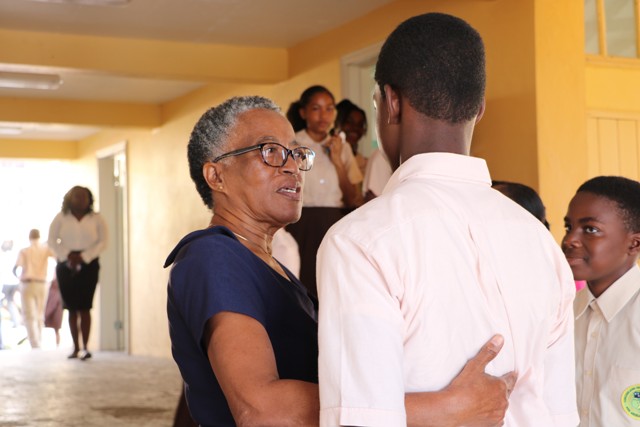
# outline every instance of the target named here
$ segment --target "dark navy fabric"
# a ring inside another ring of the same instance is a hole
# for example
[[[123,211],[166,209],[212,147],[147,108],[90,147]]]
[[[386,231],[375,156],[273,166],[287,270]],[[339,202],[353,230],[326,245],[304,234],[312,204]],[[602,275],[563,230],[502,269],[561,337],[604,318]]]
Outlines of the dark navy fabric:
[[[202,338],[207,320],[216,314],[223,311],[240,313],[254,318],[264,326],[273,347],[280,379],[294,379],[317,383],[317,302],[309,297],[305,287],[283,266],[291,281],[285,279],[239,242],[230,230],[224,227],[215,227],[191,233],[183,238],[166,260],[165,267],[173,264],[169,279],[167,308],[173,356],[185,382],[186,396],[193,418],[203,426],[235,426],[233,418],[209,362]]]

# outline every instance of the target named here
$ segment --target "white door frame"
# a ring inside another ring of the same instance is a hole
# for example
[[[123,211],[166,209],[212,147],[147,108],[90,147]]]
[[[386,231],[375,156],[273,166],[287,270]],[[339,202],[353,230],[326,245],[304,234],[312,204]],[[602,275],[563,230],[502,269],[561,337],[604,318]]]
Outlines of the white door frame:
[[[129,334],[130,330],[129,317],[128,220],[128,208],[127,203],[128,195],[126,150],[128,144],[124,141],[100,150],[95,154],[98,164],[98,183],[100,194],[100,209],[110,229],[108,246],[100,258],[101,265],[100,280],[100,346],[101,350],[129,351]]]
[[[343,97],[349,99],[364,110],[367,115],[367,121],[368,125],[367,134],[364,136],[359,145],[359,151],[367,158],[375,148],[375,114],[372,102],[372,94],[375,83],[373,77],[373,69],[383,43],[382,41],[373,45],[346,55],[341,58],[341,89]]]

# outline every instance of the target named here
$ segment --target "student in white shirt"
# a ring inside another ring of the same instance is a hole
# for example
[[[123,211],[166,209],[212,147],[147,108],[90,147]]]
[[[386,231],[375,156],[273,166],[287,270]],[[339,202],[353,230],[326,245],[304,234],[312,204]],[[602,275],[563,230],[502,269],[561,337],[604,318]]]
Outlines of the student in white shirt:
[[[316,260],[317,250],[327,230],[349,210],[359,206],[363,201],[358,187],[362,180],[362,176],[351,148],[339,135],[332,134],[336,115],[336,106],[333,94],[323,86],[316,85],[308,88],[301,94],[300,100],[292,103],[287,112],[287,116],[296,134],[296,142],[315,151],[314,168],[307,173],[303,195],[303,207],[300,220],[287,226],[287,231],[293,235],[297,242],[301,260],[300,279],[315,298],[316,294]]]
[[[438,390],[447,386],[478,347],[495,332],[504,336],[504,348],[485,370],[493,376],[515,371],[518,375],[504,419],[505,427],[577,426],[578,420],[575,399],[573,352],[573,300],[575,293],[571,272],[561,250],[543,224],[511,200],[491,188],[491,180],[485,160],[469,156],[473,131],[484,112],[485,67],[483,42],[479,34],[465,22],[448,14],[430,13],[405,20],[385,41],[376,64],[374,101],[379,141],[394,171],[382,194],[345,217],[328,231],[318,253],[319,329],[319,377],[322,426],[348,425],[384,426],[427,425],[428,411],[415,411],[415,392]],[[449,425],[477,425],[474,411],[466,411],[466,419],[451,419]],[[471,394],[455,402],[462,407],[478,396]]]
[[[638,362],[640,351],[640,269],[637,264],[640,251],[640,182],[616,176],[601,176],[591,179],[580,186],[571,201],[565,219],[566,234],[563,239],[562,246],[576,280],[586,280],[587,286],[578,293],[574,302],[575,322],[577,401],[581,419],[580,427],[614,426],[619,427],[640,425],[640,368]]]

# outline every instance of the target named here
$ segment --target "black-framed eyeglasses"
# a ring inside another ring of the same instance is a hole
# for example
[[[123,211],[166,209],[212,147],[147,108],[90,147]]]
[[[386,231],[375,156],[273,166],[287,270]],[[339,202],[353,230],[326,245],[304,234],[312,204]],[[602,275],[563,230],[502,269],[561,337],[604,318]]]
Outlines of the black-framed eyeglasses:
[[[305,147],[297,147],[291,150],[278,143],[262,143],[260,144],[228,152],[219,156],[211,161],[215,163],[225,158],[244,154],[256,150],[260,150],[263,162],[269,166],[274,167],[281,167],[285,165],[290,155],[293,159],[300,171],[308,171],[312,168],[315,157],[315,152],[309,148]]]

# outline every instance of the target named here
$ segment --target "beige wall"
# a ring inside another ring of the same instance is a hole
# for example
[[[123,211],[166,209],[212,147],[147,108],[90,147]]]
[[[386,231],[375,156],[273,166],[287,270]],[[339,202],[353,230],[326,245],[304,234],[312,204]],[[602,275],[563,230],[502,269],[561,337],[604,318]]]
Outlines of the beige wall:
[[[379,42],[399,23],[410,16],[429,11],[440,11],[455,14],[469,21],[483,35],[487,50],[487,112],[477,128],[472,152],[487,159],[494,178],[520,181],[539,189],[548,207],[553,230],[558,237],[562,232],[562,217],[567,202],[576,187],[587,176],[586,107],[611,109],[618,105],[624,111],[640,111],[636,100],[621,94],[619,100],[612,93],[617,86],[601,91],[593,86],[611,83],[600,68],[588,67],[586,74],[582,39],[583,15],[581,2],[559,2],[555,0],[451,0],[434,1],[400,0],[325,34],[289,49],[287,55],[288,77],[278,78],[283,72],[281,62],[276,60],[268,81],[257,84],[255,76],[247,79],[248,83],[215,83],[155,109],[153,115],[159,119],[147,128],[115,129],[77,143],[68,142],[60,152],[61,157],[72,156],[68,150],[75,150],[83,177],[95,189],[97,172],[96,151],[123,141],[127,142],[129,213],[130,350],[136,354],[169,356],[169,342],[165,310],[167,272],[162,265],[167,254],[184,234],[207,225],[210,215],[198,197],[187,170],[186,146],[192,126],[206,109],[233,95],[256,94],[272,97],[284,110],[310,84],[324,84],[340,99],[340,57]],[[624,82],[635,89],[638,84],[637,70],[616,69],[615,78],[626,75]],[[0,156],[10,154],[6,145],[0,144]],[[280,51],[269,54],[281,59]]]

